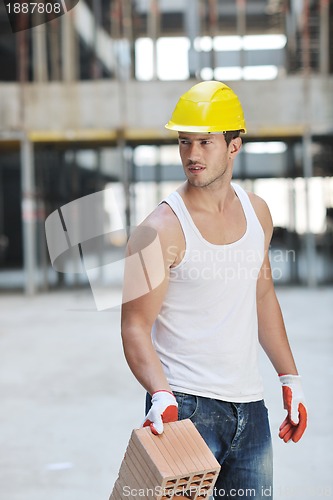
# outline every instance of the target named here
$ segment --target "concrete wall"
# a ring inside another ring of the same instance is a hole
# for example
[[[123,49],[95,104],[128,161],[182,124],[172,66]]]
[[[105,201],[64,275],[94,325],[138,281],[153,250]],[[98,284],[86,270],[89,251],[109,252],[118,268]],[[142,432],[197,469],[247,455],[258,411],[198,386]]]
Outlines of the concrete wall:
[[[121,85],[115,81],[102,80],[68,84],[57,82],[45,84],[29,84],[20,88],[19,84],[0,84],[0,132],[20,130],[24,128],[29,131],[56,132],[69,138],[78,131],[93,131],[113,131],[125,127],[128,131],[129,136],[138,137],[146,135],[152,138],[168,137],[168,132],[163,128],[179,96],[189,88],[196,81],[168,82],[153,81],[147,82],[130,81]],[[274,136],[302,135],[308,115],[314,133],[333,134],[333,76],[325,78],[317,76],[310,77],[308,98],[304,97],[306,93],[305,81],[302,77],[297,76],[276,79],[272,81],[233,81],[231,85],[243,103],[249,135]],[[308,112],[306,103],[310,104]]]

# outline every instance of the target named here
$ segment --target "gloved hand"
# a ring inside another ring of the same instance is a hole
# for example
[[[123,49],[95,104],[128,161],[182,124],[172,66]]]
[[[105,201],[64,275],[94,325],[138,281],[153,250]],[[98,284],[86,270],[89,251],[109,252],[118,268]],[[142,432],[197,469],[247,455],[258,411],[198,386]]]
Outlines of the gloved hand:
[[[282,384],[284,407],[287,410],[288,414],[286,418],[281,425],[279,429],[279,437],[286,442],[290,441],[291,438],[294,443],[299,441],[305,431],[307,424],[307,411],[305,406],[303,390],[301,384],[301,377],[297,375],[280,375],[279,378]]]
[[[175,397],[171,392],[164,390],[160,390],[153,393],[152,398],[152,405],[144,420],[143,427],[150,426],[152,433],[156,435],[163,433],[163,423],[172,422],[178,420],[178,404]]]

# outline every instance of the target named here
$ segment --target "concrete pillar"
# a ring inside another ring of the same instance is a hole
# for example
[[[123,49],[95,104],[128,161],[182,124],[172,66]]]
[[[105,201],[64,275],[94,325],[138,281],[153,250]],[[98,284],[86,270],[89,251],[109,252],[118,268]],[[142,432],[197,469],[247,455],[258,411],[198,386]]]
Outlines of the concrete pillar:
[[[307,284],[309,287],[313,287],[317,285],[316,265],[316,256],[315,235],[311,232],[310,219],[311,208],[310,203],[309,182],[313,175],[312,141],[311,131],[306,131],[303,137],[303,173],[305,181],[305,212],[306,222],[305,245],[307,268]]]
[[[329,4],[329,0],[320,0],[320,38],[319,63],[320,73],[323,75],[329,75],[329,57],[330,47],[329,32],[330,18],[329,11],[330,9]]]
[[[131,223],[131,196],[132,174],[132,154],[126,144],[126,140],[119,134],[118,141],[118,146],[120,150],[122,163],[121,168],[121,179],[124,191],[125,203],[125,217],[126,227],[130,229]]]
[[[62,67],[62,77],[64,81],[69,82],[75,81],[78,77],[78,56],[77,35],[75,31],[72,14],[73,12],[72,10],[61,17],[61,45]]]
[[[32,52],[33,62],[33,77],[34,81],[39,82],[44,82],[48,80],[47,54],[47,48],[46,27],[43,25],[32,29],[32,42],[33,48]]]
[[[218,23],[218,4],[217,0],[209,0],[208,4],[209,14],[209,32],[212,40],[219,34]],[[213,71],[216,69],[217,63],[217,56],[216,52],[214,48],[214,43],[212,49],[210,53],[210,65]]]
[[[153,72],[152,79],[157,81],[157,41],[160,31],[160,13],[159,9],[158,0],[150,0],[150,8],[148,13],[147,26],[147,36],[152,39],[153,49]]]
[[[296,16],[294,10],[287,6],[285,16],[285,26],[287,38],[286,52],[287,56],[287,71],[290,72],[293,68],[295,64],[296,60],[297,42],[297,36],[296,38],[298,28],[297,27],[297,21]]]
[[[129,45],[129,51],[127,55],[121,54],[119,51],[115,50],[116,72],[116,77],[118,85],[118,101],[120,120],[117,137],[117,146],[120,156],[121,164],[120,168],[121,176],[121,181],[123,186],[125,201],[125,216],[126,226],[129,228],[131,224],[131,194],[132,172],[132,153],[126,143],[126,134],[128,115],[128,82],[133,71],[131,67],[131,46],[134,42],[132,20],[132,4],[130,0],[123,1],[119,0],[114,3],[112,14],[112,28],[113,38],[118,42],[122,38],[128,41]]]
[[[157,206],[160,202],[162,198],[162,191],[161,187],[162,177],[161,153],[161,147],[160,145],[157,149],[157,154],[156,161],[154,169],[155,191],[156,200],[156,204]]]
[[[237,28],[237,35],[241,37],[244,37],[246,33],[246,0],[237,0],[236,6],[237,10],[237,16],[236,20]],[[244,50],[242,45],[241,49],[239,52],[239,63],[241,68],[243,69],[245,65],[245,55]]]
[[[101,0],[93,0],[92,4],[93,16],[93,55],[91,71],[91,75],[93,79],[100,79],[102,76],[102,66],[99,60],[98,55],[98,31],[102,24],[102,13]]]
[[[128,80],[133,76],[135,72],[133,68],[133,64],[134,62],[132,58],[134,43],[133,27],[132,16],[132,8],[133,8],[131,0],[122,0],[122,6],[121,10],[122,14],[122,19],[123,37],[127,43],[127,52],[124,61],[122,61],[125,69],[125,73],[124,77]]]
[[[185,19],[185,32],[190,41],[190,45],[188,54],[189,62],[189,72],[190,78],[197,78],[200,70],[199,61],[199,54],[194,45],[195,38],[200,35],[200,9],[199,0],[191,0],[191,7],[186,9],[184,13]]]
[[[122,74],[120,58],[119,51],[119,46],[121,35],[121,6],[119,1],[113,1],[111,5],[111,32],[113,40],[112,46],[113,52],[114,65],[115,77],[118,82],[122,78]]]
[[[299,281],[299,276],[297,264],[297,253],[299,249],[298,240],[299,242],[298,236],[296,233],[296,202],[295,183],[295,179],[290,178],[286,181],[288,182],[289,212],[289,224],[287,240],[288,244],[288,249],[291,249],[295,251],[296,259],[290,258],[289,263],[290,283],[295,283]],[[289,146],[290,148],[294,146]]]
[[[17,39],[17,59],[18,77],[21,84],[24,84],[28,79],[28,41],[27,36],[28,30],[18,32],[16,35]]]
[[[50,52],[50,79],[53,81],[61,81],[60,52],[60,20],[57,18],[52,21],[49,27],[48,35],[49,39],[49,44],[52,49]]]
[[[310,53],[311,49],[310,36],[310,28],[309,24],[310,10],[310,0],[303,0],[304,5],[303,8],[303,22],[301,43],[302,55],[302,62],[303,70],[307,78],[311,70],[311,62]]]
[[[33,295],[37,290],[37,285],[36,281],[37,275],[37,256],[36,233],[36,211],[35,186],[34,157],[33,145],[29,139],[25,136],[21,141],[21,180],[22,202],[21,206],[23,227],[23,248],[24,270],[25,276],[24,287],[26,295]]]

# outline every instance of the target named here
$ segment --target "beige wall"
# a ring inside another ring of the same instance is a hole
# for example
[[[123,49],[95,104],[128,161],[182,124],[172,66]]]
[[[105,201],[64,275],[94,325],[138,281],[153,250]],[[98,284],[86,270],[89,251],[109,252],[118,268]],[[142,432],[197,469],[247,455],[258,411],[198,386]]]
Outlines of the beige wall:
[[[196,81],[174,82],[144,82],[130,81],[121,85],[115,81],[102,80],[69,84],[57,82],[45,84],[29,84],[22,88],[17,83],[7,84],[0,84],[0,131],[17,130],[50,131],[70,134],[82,130],[100,132],[106,131],[110,132],[126,127],[134,136],[146,133],[150,138],[168,136],[164,126],[179,96]],[[301,135],[307,120],[307,112],[305,103],[309,101],[309,115],[313,132],[326,134],[333,133],[333,77],[313,76],[309,82],[309,99],[304,98],[305,83],[303,77],[294,77],[278,78],[272,81],[240,81],[229,83],[241,99],[244,109],[249,133],[255,135]]]

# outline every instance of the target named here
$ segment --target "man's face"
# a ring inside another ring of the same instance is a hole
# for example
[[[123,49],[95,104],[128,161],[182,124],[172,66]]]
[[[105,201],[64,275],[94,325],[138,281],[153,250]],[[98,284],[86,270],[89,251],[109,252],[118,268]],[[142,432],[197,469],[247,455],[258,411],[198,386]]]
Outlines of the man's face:
[[[228,168],[231,168],[230,156],[230,152],[232,148],[232,142],[228,147],[223,134],[206,134],[179,132],[179,149],[184,171],[189,183],[196,187],[206,187],[221,180]]]

